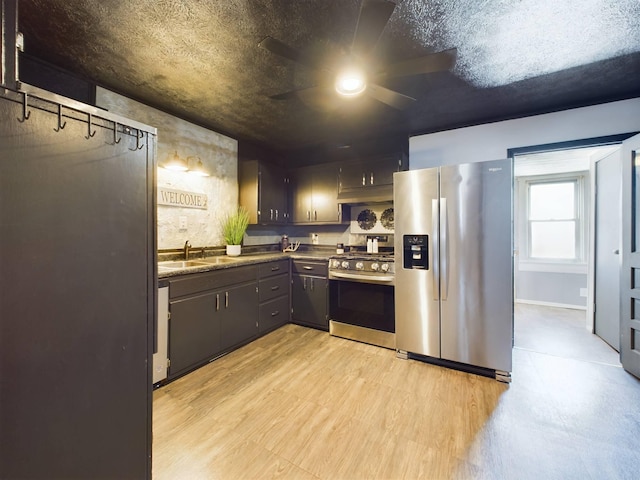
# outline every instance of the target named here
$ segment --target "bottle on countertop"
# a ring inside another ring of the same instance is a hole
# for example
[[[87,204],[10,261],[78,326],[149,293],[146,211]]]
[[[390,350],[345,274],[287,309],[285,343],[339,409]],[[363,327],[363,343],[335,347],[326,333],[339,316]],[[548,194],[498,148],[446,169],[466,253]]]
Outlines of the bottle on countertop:
[[[373,239],[371,238],[367,238],[367,253],[373,253]]]
[[[372,242],[372,253],[378,253],[378,238],[374,238]]]
[[[281,243],[281,251],[283,251],[289,247],[290,245],[288,235],[286,235],[286,234],[282,236]]]
[[[342,243],[338,243],[336,249],[336,253],[339,254],[344,254],[344,244]]]

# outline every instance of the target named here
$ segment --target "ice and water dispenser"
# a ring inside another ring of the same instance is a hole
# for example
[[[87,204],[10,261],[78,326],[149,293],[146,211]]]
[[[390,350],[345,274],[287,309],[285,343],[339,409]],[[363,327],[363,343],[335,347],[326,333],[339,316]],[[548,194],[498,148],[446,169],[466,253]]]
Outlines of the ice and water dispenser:
[[[403,235],[403,267],[406,269],[429,269],[428,235]]]

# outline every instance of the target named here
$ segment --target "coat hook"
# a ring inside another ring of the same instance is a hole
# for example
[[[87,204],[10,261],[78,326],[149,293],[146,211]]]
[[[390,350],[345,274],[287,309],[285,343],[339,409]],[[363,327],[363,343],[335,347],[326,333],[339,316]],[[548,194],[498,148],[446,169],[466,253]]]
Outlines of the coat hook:
[[[92,132],[91,133],[92,119],[92,114],[90,113],[88,113],[88,133],[89,134],[85,135],[85,139],[89,140],[91,138],[95,136],[97,132],[95,130]]]
[[[62,122],[62,116],[61,111],[62,105],[60,104],[58,104],[58,127],[53,130],[57,132],[65,128],[67,122],[66,121]]]
[[[121,139],[122,138],[118,138],[117,133],[118,127],[118,123],[116,122],[114,122],[113,135],[113,143],[106,142],[106,143],[113,145],[120,143]]]
[[[22,109],[22,118],[17,118],[18,121],[22,123],[26,121],[26,120],[30,118],[31,112],[27,110],[28,99],[28,95],[26,92],[22,92],[23,96]]]
[[[144,148],[145,144],[140,144],[140,139],[144,137],[144,132],[137,130],[136,139],[136,148],[132,149],[130,147],[129,150],[134,151],[140,150]]]

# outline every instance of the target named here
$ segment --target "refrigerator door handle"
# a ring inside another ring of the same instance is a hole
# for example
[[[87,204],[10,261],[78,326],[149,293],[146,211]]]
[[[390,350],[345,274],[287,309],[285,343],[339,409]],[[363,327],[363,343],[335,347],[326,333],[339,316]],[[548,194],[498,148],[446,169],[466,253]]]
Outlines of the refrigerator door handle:
[[[448,295],[449,273],[448,269],[449,265],[448,252],[448,221],[447,202],[446,198],[440,198],[440,205],[441,209],[440,214],[440,231],[441,253],[440,257],[441,263],[441,279],[442,283],[441,292],[441,300],[447,300]]]
[[[439,300],[439,277],[440,273],[439,250],[439,236],[438,232],[439,222],[439,216],[438,199],[432,199],[432,220],[431,249],[430,256],[431,254],[432,263],[431,268],[433,277],[432,282],[433,300]]]

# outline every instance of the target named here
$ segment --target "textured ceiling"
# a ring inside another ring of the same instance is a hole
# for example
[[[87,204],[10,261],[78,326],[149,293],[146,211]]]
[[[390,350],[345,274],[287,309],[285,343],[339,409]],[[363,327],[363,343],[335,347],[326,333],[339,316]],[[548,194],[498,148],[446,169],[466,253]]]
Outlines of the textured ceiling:
[[[332,52],[351,43],[359,14],[360,0],[138,0],[131,2],[112,0],[19,0],[19,28],[25,34],[25,52],[148,104],[239,139],[287,150],[318,145],[339,144],[362,138],[392,134],[409,135],[626,98],[640,96],[640,2],[636,0],[518,0],[399,1],[375,51],[377,62],[390,63],[456,47],[459,55],[454,70],[391,80],[384,85],[419,100],[402,112],[367,98],[313,106],[298,98],[277,101],[268,96],[315,84],[316,73],[257,46],[268,35],[304,52]]]

